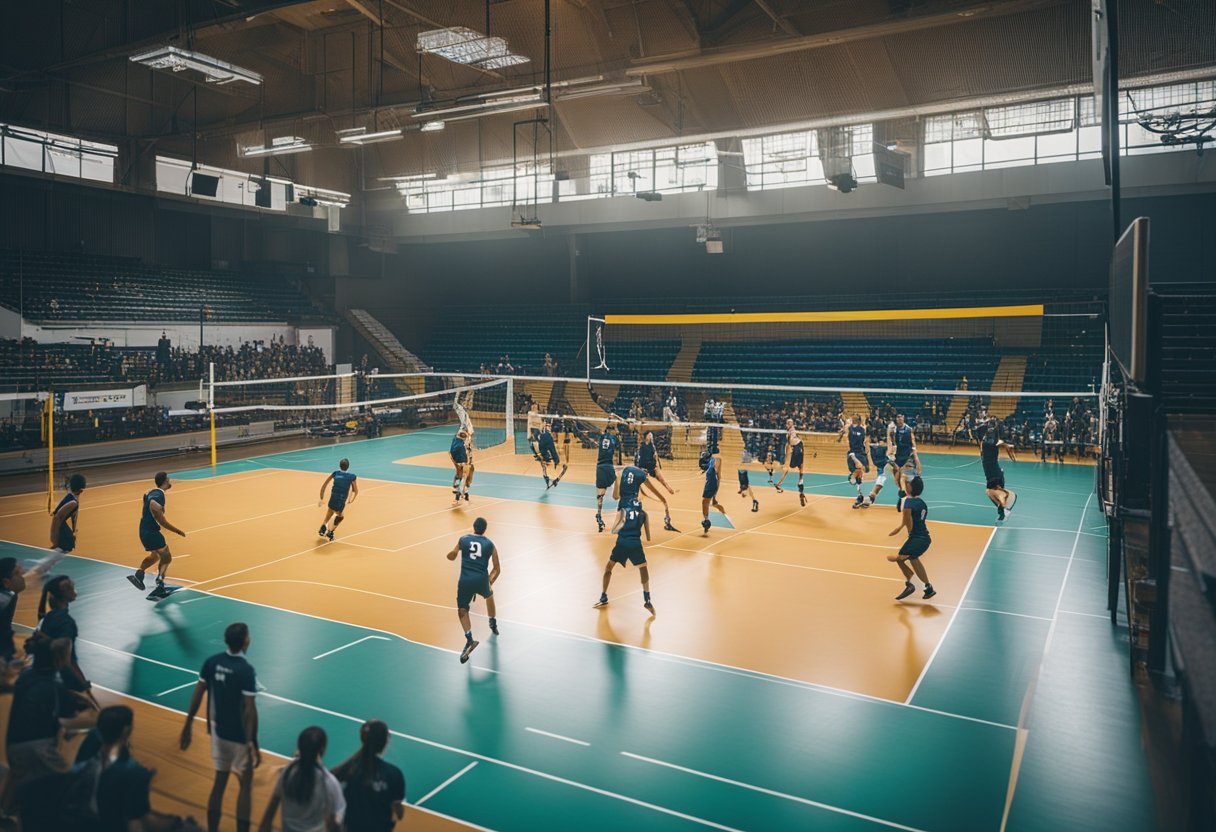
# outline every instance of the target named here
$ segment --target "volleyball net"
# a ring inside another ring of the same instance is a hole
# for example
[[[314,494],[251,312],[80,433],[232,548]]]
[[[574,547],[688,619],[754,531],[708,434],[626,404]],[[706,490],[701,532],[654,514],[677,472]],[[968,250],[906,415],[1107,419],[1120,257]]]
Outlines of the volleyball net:
[[[512,434],[512,379],[452,375],[442,378],[429,378],[414,374],[342,374],[210,382],[208,386],[208,406],[212,419],[211,442],[213,461],[221,445],[302,434],[320,438],[349,437],[376,438],[387,428],[423,429],[435,427],[472,429],[474,448],[487,448],[502,444]]]

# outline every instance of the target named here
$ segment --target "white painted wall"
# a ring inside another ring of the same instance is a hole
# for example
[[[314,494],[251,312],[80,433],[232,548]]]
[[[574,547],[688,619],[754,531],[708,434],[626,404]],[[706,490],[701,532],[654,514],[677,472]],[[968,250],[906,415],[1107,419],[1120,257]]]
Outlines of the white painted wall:
[[[18,340],[21,336],[21,329],[22,319],[18,313],[0,305],[0,338],[14,340]]]
[[[37,324],[17,318],[17,327],[9,334],[10,324],[4,313],[15,315],[0,307],[0,337],[12,338],[29,337],[41,343],[78,343],[80,338],[108,338],[119,347],[155,347],[163,331],[175,347],[197,349],[200,335],[198,325],[181,322],[163,326],[138,324],[92,323]],[[282,337],[289,344],[307,344],[310,335],[314,344],[321,348],[330,363],[334,359],[335,328],[331,326],[302,328],[281,324],[205,324],[202,337],[207,345],[236,346],[246,342],[259,340],[268,341]]]

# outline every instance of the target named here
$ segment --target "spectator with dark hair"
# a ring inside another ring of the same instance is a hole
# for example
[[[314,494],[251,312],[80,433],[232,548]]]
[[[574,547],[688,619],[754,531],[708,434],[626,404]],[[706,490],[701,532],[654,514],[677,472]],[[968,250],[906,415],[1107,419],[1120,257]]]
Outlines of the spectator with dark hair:
[[[334,775],[342,785],[346,803],[345,832],[389,832],[404,816],[406,789],[405,779],[400,769],[381,758],[389,739],[388,725],[381,720],[369,720],[362,725],[360,731],[361,748],[333,770]]]
[[[327,744],[327,737],[322,727],[312,726],[302,730],[297,739],[297,757],[281,771],[260,824],[260,832],[272,832],[273,820],[282,806],[282,832],[340,832],[346,809],[345,797],[338,781],[321,763]]]
[[[38,630],[52,639],[66,638],[70,645],[69,659],[61,676],[63,684],[67,689],[81,695],[61,703],[60,717],[71,718],[90,706],[95,710],[100,710],[91,692],[91,684],[79,666],[76,645],[78,627],[69,610],[71,602],[76,601],[77,595],[74,583],[68,575],[60,575],[51,578],[44,584],[38,607]]]
[[[25,590],[26,584],[23,567],[14,557],[0,558],[0,659],[12,662],[16,653],[13,626],[13,619],[20,593]]]
[[[68,771],[69,765],[59,753],[58,746],[62,726],[59,717],[63,701],[72,696],[60,683],[52,646],[53,639],[37,631],[26,643],[26,653],[33,658],[32,666],[23,672],[15,684],[6,738],[7,759],[11,774],[10,785],[15,786],[40,775]]]
[[[248,625],[234,622],[226,628],[224,636],[227,651],[212,656],[205,661],[195,687],[181,735],[180,746],[184,752],[191,743],[193,722],[201,705],[204,693],[208,694],[208,722],[215,775],[207,806],[207,824],[209,832],[218,832],[224,796],[230,773],[238,776],[237,832],[248,832],[250,827],[253,771],[261,762],[257,739],[256,676],[253,666],[244,658],[250,642]]]

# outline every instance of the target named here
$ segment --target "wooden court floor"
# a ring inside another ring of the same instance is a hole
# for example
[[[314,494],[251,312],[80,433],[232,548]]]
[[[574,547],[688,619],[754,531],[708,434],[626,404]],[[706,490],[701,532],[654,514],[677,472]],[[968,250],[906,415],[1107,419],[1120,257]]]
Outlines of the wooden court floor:
[[[595,531],[590,469],[576,464],[558,488],[545,492],[534,463],[501,447],[480,452],[471,502],[453,508],[446,450],[451,430],[434,431],[281,454],[177,473],[167,513],[189,536],[172,539],[175,581],[190,589],[159,605],[149,604],[121,578],[138,560],[139,497],[150,483],[121,483],[87,490],[82,501],[78,555],[63,564],[81,588],[73,613],[82,626],[82,665],[114,695],[141,700],[151,747],[173,759],[165,713],[184,709],[194,672],[232,619],[250,622],[262,685],[264,745],[289,754],[298,728],[317,722],[331,732],[331,765],[351,750],[362,718],[385,717],[398,736],[389,749],[410,780],[410,828],[566,829],[785,828],[1042,829],[1082,808],[1093,816],[1152,822],[1151,797],[1135,739],[1136,712],[1130,682],[1110,684],[1124,665],[1117,632],[1104,618],[1105,524],[1092,504],[1092,468],[1026,462],[1006,466],[1011,486],[1022,493],[1012,520],[998,530],[974,458],[924,454],[933,547],[925,562],[939,594],[933,601],[893,602],[903,582],[885,556],[899,544],[890,487],[869,511],[851,510],[850,489],[825,453],[807,477],[808,506],[799,507],[795,488],[778,495],[753,468],[759,513],[733,494],[734,471],[724,470],[725,517],[702,537],[696,472],[672,471],[674,534],[653,523],[649,552],[656,617],[643,610],[635,570],[616,570],[606,610],[592,610],[611,539]],[[480,515],[501,552],[504,574],[495,587],[502,636],[491,639],[479,615],[473,625],[483,644],[467,667],[455,661],[462,639],[453,608],[457,567],[442,556]],[[334,543],[318,539],[317,490],[340,456],[349,457],[362,489]],[[6,552],[33,559],[48,533],[44,494],[0,498]],[[1057,706],[1092,687],[1107,708],[1089,708],[1094,724],[1078,743],[1076,719],[1045,733]],[[207,783],[178,773],[161,790],[179,800],[198,803]],[[891,782],[892,747],[914,748],[917,764]],[[35,594],[23,597],[17,621],[32,626]],[[1085,659],[1055,664],[1073,642]],[[1084,770],[1065,764],[1080,753]]]

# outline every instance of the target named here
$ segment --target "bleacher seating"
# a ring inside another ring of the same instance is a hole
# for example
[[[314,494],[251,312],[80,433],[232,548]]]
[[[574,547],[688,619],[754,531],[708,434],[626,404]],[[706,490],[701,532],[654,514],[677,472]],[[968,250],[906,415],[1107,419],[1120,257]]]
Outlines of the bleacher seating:
[[[58,254],[6,250],[0,252],[0,303],[21,311],[26,318],[35,321],[153,321],[160,323],[175,321],[197,321],[203,308],[209,322],[327,320],[333,318],[279,276],[250,275],[229,271],[184,270],[144,264],[134,258]]]
[[[483,363],[492,369],[500,357],[508,354],[517,375],[544,375],[544,357],[547,352],[559,363],[562,375],[583,375],[584,359],[580,352],[586,337],[587,309],[582,307],[525,305],[515,306],[447,306],[437,311],[432,337],[422,356],[438,372],[475,372]]]

